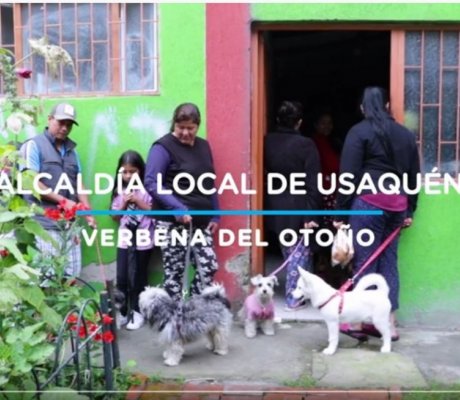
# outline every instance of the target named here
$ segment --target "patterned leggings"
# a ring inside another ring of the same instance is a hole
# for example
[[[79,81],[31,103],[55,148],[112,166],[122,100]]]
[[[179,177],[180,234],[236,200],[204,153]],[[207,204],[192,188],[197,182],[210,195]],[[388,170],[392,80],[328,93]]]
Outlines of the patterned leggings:
[[[355,252],[353,264],[353,272],[355,274],[380,245],[397,227],[402,225],[405,217],[405,211],[399,212],[384,211],[382,216],[364,215],[351,216],[349,220],[354,237],[353,241]],[[397,253],[399,233],[383,252],[358,278],[355,282],[356,284],[363,275],[373,272],[380,273],[386,280],[390,290],[389,296],[393,312],[399,308],[399,279]],[[375,234],[375,240],[372,245],[365,247],[359,245],[356,240],[356,235],[358,231],[365,228],[369,229]],[[352,210],[378,210],[378,208],[362,200],[358,197],[353,201]]]
[[[186,231],[186,238],[190,237],[187,226],[162,221],[157,222],[157,229],[165,229],[166,233],[164,243],[161,247],[164,272],[164,279],[163,286],[170,296],[177,301],[181,300],[183,287],[183,280],[186,260],[187,246],[183,246],[178,240],[175,244],[171,242],[171,235],[173,231],[182,232]],[[205,238],[206,244],[200,243],[195,243],[191,248],[190,261],[195,267],[195,275],[191,284],[190,295],[200,294],[203,289],[211,284],[218,267],[216,255],[213,246],[213,237],[208,229],[193,228],[192,239],[196,230],[201,230]]]
[[[309,247],[304,246],[303,242],[289,247],[281,245],[282,254],[285,260],[294,252],[288,263],[286,267],[287,271],[285,291],[287,299],[290,294],[296,287],[299,276],[298,267],[299,266],[306,270],[310,272],[312,271],[312,265],[310,251]]]

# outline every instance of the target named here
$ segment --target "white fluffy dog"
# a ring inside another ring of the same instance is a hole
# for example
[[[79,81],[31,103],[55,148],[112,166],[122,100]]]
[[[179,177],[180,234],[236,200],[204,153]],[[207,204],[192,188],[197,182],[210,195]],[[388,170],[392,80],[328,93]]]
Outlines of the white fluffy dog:
[[[274,294],[274,286],[278,284],[276,276],[271,276],[265,277],[260,274],[251,278],[251,283],[255,288],[254,292],[246,298],[244,305],[239,314],[240,318],[244,323],[245,334],[247,338],[254,338],[257,333],[257,328],[259,327],[265,335],[275,335],[274,324],[274,319],[275,315],[273,298]]]
[[[139,303],[140,311],[149,322],[152,327],[156,323],[160,332],[160,343],[165,344],[166,348],[163,354],[165,364],[169,366],[175,366],[179,364],[184,352],[184,345],[206,335],[208,342],[207,348],[219,355],[224,355],[228,353],[228,338],[232,322],[232,314],[230,310],[230,304],[226,296],[223,286],[215,284],[205,289],[200,295],[196,295],[187,300],[175,302],[163,288],[148,287],[140,294]]]
[[[389,291],[388,285],[382,275],[374,273],[363,276],[352,291],[347,291],[340,295],[333,296],[338,291],[329,285],[319,277],[306,271],[299,267],[300,276],[296,288],[292,293],[295,299],[310,298],[313,306],[319,309],[326,322],[328,330],[328,347],[323,350],[324,354],[330,355],[334,354],[338,346],[339,332],[339,322],[357,323],[362,322],[372,322],[381,334],[383,341],[381,352],[386,353],[391,352],[391,340],[390,319],[391,305],[388,297]],[[377,290],[365,290],[369,287],[375,285]]]

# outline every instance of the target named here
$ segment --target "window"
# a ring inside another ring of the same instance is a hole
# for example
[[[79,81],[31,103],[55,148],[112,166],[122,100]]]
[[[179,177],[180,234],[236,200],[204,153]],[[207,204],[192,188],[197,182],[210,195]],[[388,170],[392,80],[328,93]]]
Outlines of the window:
[[[4,35],[12,35],[13,26],[3,25],[3,9],[8,8],[16,30],[14,47],[16,58],[20,59],[30,52],[29,39],[47,38],[49,43],[62,46],[71,56],[74,61],[76,75],[70,66],[61,67],[57,77],[51,77],[42,58],[34,55],[26,64],[33,70],[32,79],[24,82],[23,93],[28,94],[67,94],[72,95],[102,93],[110,94],[155,92],[158,88],[157,71],[158,60],[157,51],[157,7],[151,3],[112,4],[108,3],[24,3],[2,7],[2,44]]]
[[[0,25],[1,29],[0,42],[0,48],[4,48],[13,52],[14,52],[14,38],[13,31],[14,33],[13,24],[13,10],[11,5],[0,5]],[[1,73],[0,76],[0,93],[3,93],[3,81]]]
[[[404,89],[404,104],[405,124],[417,133],[421,152],[422,167],[424,172],[429,172],[436,166],[441,173],[456,174],[460,173],[458,160],[460,156],[459,117],[459,72],[460,68],[459,57],[459,31],[441,31],[409,31],[405,32]]]

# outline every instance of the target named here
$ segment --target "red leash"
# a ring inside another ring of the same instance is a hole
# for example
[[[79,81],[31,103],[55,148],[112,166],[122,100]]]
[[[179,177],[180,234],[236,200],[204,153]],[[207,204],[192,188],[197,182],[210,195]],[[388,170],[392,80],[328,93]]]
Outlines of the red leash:
[[[341,298],[339,306],[339,315],[342,311],[343,307],[343,295],[346,290],[351,286],[356,278],[383,252],[399,233],[402,227],[397,227],[385,240],[366,261],[353,277],[347,280],[328,300],[318,307],[320,309],[330,302],[334,297],[340,296]]]

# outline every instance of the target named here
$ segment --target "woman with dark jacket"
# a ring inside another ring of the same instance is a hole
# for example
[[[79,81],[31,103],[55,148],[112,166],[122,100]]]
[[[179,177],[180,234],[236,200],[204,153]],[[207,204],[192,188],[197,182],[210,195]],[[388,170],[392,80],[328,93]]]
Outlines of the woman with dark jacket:
[[[320,208],[321,200],[318,190],[317,180],[320,169],[320,162],[318,152],[312,140],[301,135],[299,129],[302,123],[302,107],[300,103],[288,101],[284,101],[279,108],[277,114],[277,127],[275,131],[267,134],[265,138],[264,149],[264,163],[266,173],[281,173],[288,181],[292,173],[307,173],[304,182],[307,194],[292,194],[288,189],[279,194],[266,194],[265,205],[266,210],[308,210]],[[304,304],[299,305],[290,295],[297,283],[298,275],[298,265],[311,272],[311,256],[309,247],[303,245],[303,238],[299,243],[289,247],[280,244],[284,259],[290,257],[290,261],[287,265],[286,294],[286,306],[289,311],[302,307]],[[316,217],[297,215],[275,215],[266,218],[267,229],[278,236],[285,229],[294,229],[298,235],[299,229],[317,227]]]
[[[174,216],[162,215],[157,216],[157,229],[165,232],[165,239],[161,246],[164,271],[164,288],[173,299],[180,301],[184,289],[188,286],[186,278],[184,283],[184,275],[187,270],[189,261],[194,263],[196,274],[191,284],[190,295],[196,295],[211,284],[218,267],[214,246],[213,235],[217,230],[220,217],[213,215],[189,215],[188,210],[219,210],[217,193],[207,194],[195,187],[191,192],[184,194],[183,190],[188,187],[188,179],[179,179],[177,185],[174,185],[175,178],[181,174],[186,173],[196,178],[208,173],[215,174],[212,153],[208,141],[197,136],[201,121],[200,111],[194,103],[185,103],[177,106],[174,112],[170,132],[156,141],[150,149],[145,170],[145,188],[154,200],[156,207],[161,210],[176,210],[181,212]],[[201,231],[206,243],[191,240],[188,247],[174,242],[173,237],[175,232],[183,233],[184,230],[189,240],[195,236],[197,230]],[[213,180],[207,179],[203,184],[210,193],[215,189]],[[159,177],[163,185],[159,191]]]
[[[393,119],[389,112],[388,96],[384,89],[377,87],[368,87],[364,90],[361,108],[364,119],[350,129],[347,135],[341,157],[340,174],[349,173],[353,174],[356,189],[363,177],[369,178],[378,189],[378,180],[384,174],[391,173],[400,179],[407,174],[409,188],[415,187],[416,177],[420,170],[419,156],[415,135]],[[354,245],[355,251],[353,267],[354,274],[396,228],[410,226],[417,203],[417,194],[408,195],[402,191],[395,194],[373,193],[369,190],[364,190],[358,194],[346,195],[340,194],[340,188],[337,200],[337,209],[358,211],[383,210],[383,215],[354,215],[348,219],[354,234]],[[399,339],[395,324],[395,312],[399,307],[399,277],[397,263],[398,234],[378,258],[365,270],[364,274],[375,272],[382,274],[388,283],[390,290],[389,295],[392,307],[391,320],[392,340]],[[342,332],[363,340],[362,333],[376,335],[374,327],[364,324],[360,326],[341,326]],[[361,246],[356,240],[356,233],[365,228],[370,229],[375,235],[375,241],[368,247]],[[334,224],[339,227],[340,222]]]

